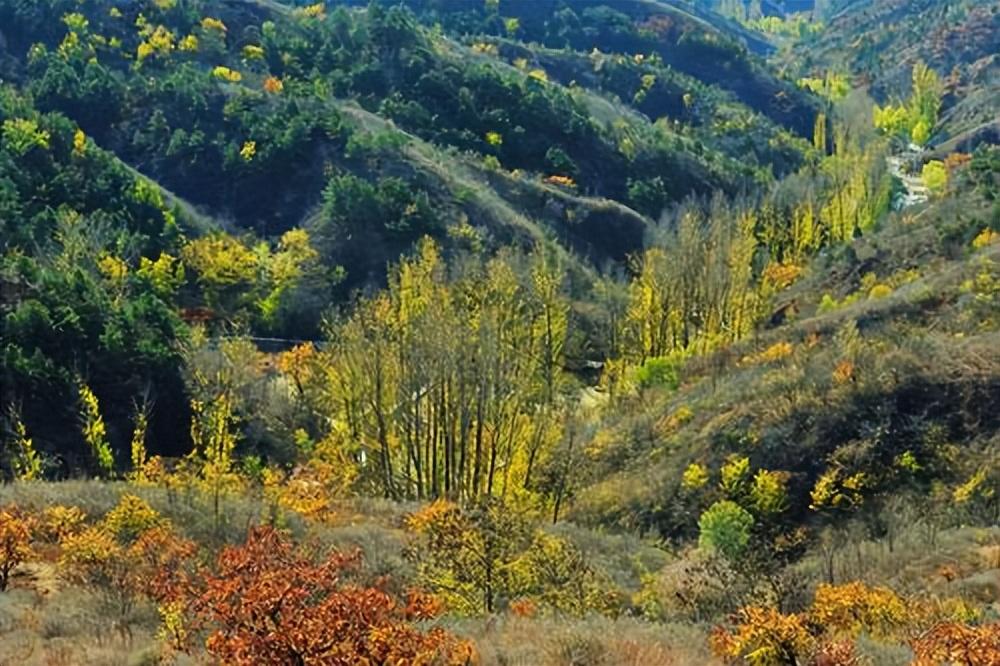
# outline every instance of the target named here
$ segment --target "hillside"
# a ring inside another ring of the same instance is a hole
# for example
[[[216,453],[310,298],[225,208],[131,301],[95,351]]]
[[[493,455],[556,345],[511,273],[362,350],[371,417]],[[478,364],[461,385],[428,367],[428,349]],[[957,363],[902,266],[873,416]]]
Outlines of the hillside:
[[[995,133],[995,9],[990,3],[871,0],[815,4],[661,0],[318,2],[263,0],[0,0],[0,663],[615,666],[708,664],[722,666],[995,666],[1000,660],[1000,153]]]
[[[936,142],[974,137],[983,131],[996,133],[996,105],[999,98],[997,48],[1000,43],[1000,6],[995,2],[920,0],[912,2],[897,0],[866,0],[840,4],[830,15],[818,41],[797,52],[803,71],[828,69],[835,63],[857,77],[880,103],[909,95],[910,71],[918,61],[923,61],[946,78],[947,95],[940,125],[935,136]]]
[[[658,42],[621,15],[625,53],[615,53],[617,33],[599,37],[608,54],[546,50],[507,38],[502,51],[486,37],[457,40],[421,25],[417,17],[400,8],[316,11],[271,3],[155,3],[121,6],[89,1],[67,9],[53,3],[0,3],[6,105],[3,120],[33,133],[35,141],[6,151],[22,172],[8,187],[12,227],[4,248],[32,266],[10,269],[10,284],[34,284],[29,272],[51,270],[50,253],[67,252],[51,234],[59,215],[110,216],[107,233],[92,239],[91,288],[100,290],[103,254],[124,260],[123,269],[157,265],[174,272],[172,282],[149,286],[126,279],[125,301],[151,299],[189,322],[205,320],[270,338],[317,339],[327,310],[345,304],[355,292],[385,283],[385,267],[425,234],[437,239],[448,253],[546,244],[559,254],[580,283],[609,262],[620,266],[640,248],[661,210],[694,195],[752,193],[816,157],[809,142],[743,104],[728,91],[671,69],[653,50]],[[75,420],[72,383],[117,339],[100,319],[124,294],[102,294],[80,314],[76,304],[61,304],[60,287],[46,299],[44,321],[56,319],[55,309],[67,306],[90,324],[70,343],[18,323],[8,335],[19,341],[6,367],[8,380],[20,386],[10,402],[40,404],[27,396],[59,390],[64,408],[37,424],[52,436]],[[150,380],[144,359],[152,348],[163,359],[186,334],[182,320],[133,323],[153,336],[134,364],[96,362],[113,373],[91,377],[97,395],[120,406],[113,433],[148,385],[168,404],[178,399],[179,378]],[[139,218],[125,225],[104,180],[92,180],[91,155],[130,181],[162,188],[169,196],[149,195],[171,225],[167,236]],[[779,118],[795,118],[794,131],[812,127],[816,102],[797,92]],[[61,171],[88,182],[89,193],[43,186]],[[732,43],[730,56],[767,78],[763,65]],[[719,35],[715,29],[687,18],[684,36]],[[156,409],[153,436],[170,451],[184,448],[166,437]],[[219,270],[215,262],[251,260],[258,266]],[[258,258],[262,240],[283,257]],[[236,238],[207,242],[220,229]],[[648,59],[632,49],[650,48]]]
[[[594,447],[607,442],[635,442],[627,456],[618,451],[594,476],[602,481],[584,491],[578,507],[583,517],[609,510],[613,519],[670,536],[684,534],[684,525],[670,522],[690,513],[672,505],[689,501],[680,478],[690,463],[718,467],[732,456],[748,456],[753,468],[778,468],[789,471],[789,504],[807,517],[816,480],[826,475],[850,476],[863,469],[868,482],[888,492],[887,484],[898,484],[916,493],[922,476],[908,478],[906,471],[891,469],[907,452],[921,460],[922,474],[943,470],[935,442],[960,447],[971,471],[996,459],[997,424],[991,415],[997,388],[993,367],[994,323],[989,317],[997,249],[985,241],[998,218],[994,202],[975,193],[967,183],[955,185],[956,193],[917,212],[909,210],[890,216],[877,232],[816,260],[776,302],[778,314],[749,340],[698,359],[678,380],[680,387],[641,407],[594,435]],[[872,472],[878,468],[889,476],[877,479]]]

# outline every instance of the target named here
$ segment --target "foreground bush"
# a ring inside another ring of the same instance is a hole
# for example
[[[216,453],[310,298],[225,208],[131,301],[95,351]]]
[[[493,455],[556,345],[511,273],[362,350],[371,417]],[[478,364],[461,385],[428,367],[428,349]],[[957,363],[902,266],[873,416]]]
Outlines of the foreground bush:
[[[1000,623],[977,627],[971,627],[952,622],[945,622],[937,625],[920,636],[913,644],[915,655],[914,666],[931,666],[944,663],[963,664],[969,666],[990,666],[1000,663]]]
[[[31,555],[31,546],[30,548],[32,524],[31,519],[16,507],[0,508],[0,593],[7,590],[12,572]]]
[[[297,553],[290,542],[269,526],[253,529],[243,545],[226,548],[218,557],[217,572],[206,576],[203,588],[190,600],[197,616],[209,626],[210,634],[205,645],[211,655],[224,664],[320,664],[334,666],[365,664],[461,665],[477,663],[472,647],[439,629],[421,631],[411,621],[431,619],[436,613],[435,604],[425,596],[413,592],[404,605],[380,589],[357,586],[343,581],[344,574],[356,564],[359,556],[336,553],[317,564]]]
[[[734,663],[744,663],[753,666],[778,666],[808,664],[819,666],[852,666],[861,662],[854,652],[854,641],[862,635],[878,640],[911,645],[917,665],[958,664],[969,666],[990,666],[1000,663],[1000,624],[970,626],[968,609],[963,604],[933,603],[917,599],[905,599],[886,587],[870,587],[858,581],[842,585],[819,585],[808,612],[785,614],[773,609],[754,606],[743,607],[734,617],[734,626],[730,629],[719,627],[712,633],[711,644],[716,654]]]

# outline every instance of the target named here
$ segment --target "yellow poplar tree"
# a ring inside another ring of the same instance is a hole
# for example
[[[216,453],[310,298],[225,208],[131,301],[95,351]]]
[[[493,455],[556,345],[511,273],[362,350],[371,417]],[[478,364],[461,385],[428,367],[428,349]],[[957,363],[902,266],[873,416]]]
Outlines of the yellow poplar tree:
[[[209,402],[194,400],[191,404],[193,414],[191,432],[194,449],[191,455],[196,457],[201,466],[200,473],[202,484],[212,498],[214,523],[217,530],[219,525],[221,499],[224,494],[238,485],[239,479],[233,469],[234,463],[234,453],[238,438],[235,430],[236,418],[233,408],[233,399],[228,391],[222,391]]]
[[[101,414],[97,397],[86,384],[81,383],[79,389],[82,423],[82,434],[94,457],[100,472],[104,475],[111,475],[114,465],[114,457],[107,436],[105,423]]]
[[[35,449],[32,438],[28,437],[26,427],[22,420],[18,411],[12,405],[9,414],[13,432],[13,458],[12,463],[14,475],[18,480],[29,481],[40,479],[42,474],[42,460]]]
[[[145,442],[148,428],[148,405],[143,404],[135,406],[135,419],[130,449],[131,469],[129,479],[136,482],[143,482],[147,481],[145,470],[147,459],[147,450]]]
[[[823,154],[826,154],[827,144],[827,117],[825,113],[819,113],[816,118],[814,128],[814,135],[813,139],[814,147]]]

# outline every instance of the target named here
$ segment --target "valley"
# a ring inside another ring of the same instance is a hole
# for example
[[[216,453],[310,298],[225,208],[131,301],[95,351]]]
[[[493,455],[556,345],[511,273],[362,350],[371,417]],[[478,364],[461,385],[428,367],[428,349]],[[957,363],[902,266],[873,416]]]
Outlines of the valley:
[[[0,0],[0,664],[371,664],[577,666],[724,664],[755,666],[997,665],[1000,654],[1000,159],[996,71],[1000,2],[960,0],[777,2],[649,0],[435,0],[306,2],[287,0]]]

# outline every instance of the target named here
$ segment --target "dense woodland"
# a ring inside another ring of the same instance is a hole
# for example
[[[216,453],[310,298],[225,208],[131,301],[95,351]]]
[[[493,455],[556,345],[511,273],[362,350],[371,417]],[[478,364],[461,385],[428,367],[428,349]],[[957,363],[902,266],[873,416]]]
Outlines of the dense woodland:
[[[785,3],[426,0],[310,3],[261,0],[0,0],[0,663],[424,664],[996,664],[1000,656],[1000,356],[1000,151],[991,132],[996,2],[818,3],[810,13],[786,14]],[[874,35],[870,14],[913,28]]]

